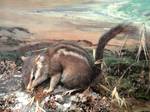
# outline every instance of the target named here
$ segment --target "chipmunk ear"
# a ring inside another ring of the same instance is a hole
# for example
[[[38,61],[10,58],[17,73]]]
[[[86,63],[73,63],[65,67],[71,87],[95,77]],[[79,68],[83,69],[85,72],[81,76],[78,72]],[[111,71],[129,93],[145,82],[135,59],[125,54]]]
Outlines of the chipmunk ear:
[[[40,62],[44,62],[45,60],[45,56],[40,56],[39,59]]]
[[[24,61],[28,59],[28,57],[22,56],[21,55],[21,60]]]

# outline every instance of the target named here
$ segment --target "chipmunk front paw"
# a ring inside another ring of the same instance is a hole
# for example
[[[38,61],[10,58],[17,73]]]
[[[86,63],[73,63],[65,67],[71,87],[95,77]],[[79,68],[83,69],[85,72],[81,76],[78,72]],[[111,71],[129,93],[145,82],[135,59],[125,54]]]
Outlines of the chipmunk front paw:
[[[47,94],[52,92],[54,90],[52,89],[44,89],[44,91],[43,92]]]

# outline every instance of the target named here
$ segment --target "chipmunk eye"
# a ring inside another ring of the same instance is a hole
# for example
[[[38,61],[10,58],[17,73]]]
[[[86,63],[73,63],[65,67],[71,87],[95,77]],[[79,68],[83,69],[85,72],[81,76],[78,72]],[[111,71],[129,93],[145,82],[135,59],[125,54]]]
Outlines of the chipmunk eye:
[[[33,81],[35,78],[35,76],[33,76],[32,79]]]

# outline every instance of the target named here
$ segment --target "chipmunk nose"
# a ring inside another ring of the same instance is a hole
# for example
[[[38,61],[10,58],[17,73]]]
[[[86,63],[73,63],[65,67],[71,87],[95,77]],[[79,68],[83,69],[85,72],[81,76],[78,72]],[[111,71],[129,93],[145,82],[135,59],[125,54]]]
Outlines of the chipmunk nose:
[[[28,92],[34,91],[33,90],[33,89],[31,85],[32,84],[28,84],[27,88],[26,88]]]
[[[27,93],[28,92],[32,92],[33,90],[33,88],[26,88]]]

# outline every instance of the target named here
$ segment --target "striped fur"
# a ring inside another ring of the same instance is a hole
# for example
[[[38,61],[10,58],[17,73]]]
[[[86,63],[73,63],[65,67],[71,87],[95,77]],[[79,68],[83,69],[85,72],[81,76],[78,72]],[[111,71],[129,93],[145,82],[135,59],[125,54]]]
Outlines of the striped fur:
[[[25,80],[26,85],[27,89],[31,89],[38,85],[42,82],[49,77],[51,78],[49,90],[49,92],[53,91],[58,82],[62,82],[66,88],[80,88],[84,89],[84,88],[88,87],[91,82],[100,71],[98,70],[94,71],[94,63],[93,59],[89,53],[86,50],[79,46],[75,44],[66,42],[61,42],[61,43],[53,45],[53,46],[49,48],[44,52],[36,56],[31,57],[25,60],[24,61],[24,66],[28,67],[27,68],[23,67],[23,72],[25,75],[23,76],[29,76],[24,78]],[[96,51],[96,61],[101,60],[103,57],[103,52],[105,47],[108,42],[118,34],[123,33],[129,33],[133,27],[131,25],[127,24],[121,24],[113,28],[102,36],[99,41]],[[26,66],[29,64],[29,67]]]

